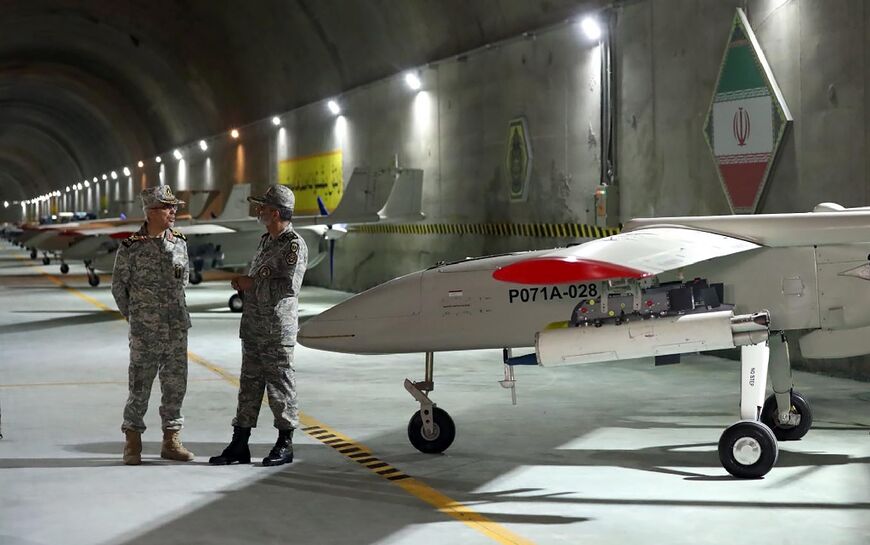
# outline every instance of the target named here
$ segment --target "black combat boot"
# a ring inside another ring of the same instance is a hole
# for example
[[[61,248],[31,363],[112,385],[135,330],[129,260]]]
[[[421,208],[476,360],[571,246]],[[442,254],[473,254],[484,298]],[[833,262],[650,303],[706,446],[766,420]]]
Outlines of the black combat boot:
[[[246,464],[250,463],[250,452],[248,442],[252,428],[234,426],[232,440],[219,456],[211,457],[208,462],[213,465],[229,465],[235,463]]]
[[[293,450],[292,441],[293,429],[288,430],[279,430],[277,441],[267,457],[263,459],[263,466],[275,466],[293,462]]]

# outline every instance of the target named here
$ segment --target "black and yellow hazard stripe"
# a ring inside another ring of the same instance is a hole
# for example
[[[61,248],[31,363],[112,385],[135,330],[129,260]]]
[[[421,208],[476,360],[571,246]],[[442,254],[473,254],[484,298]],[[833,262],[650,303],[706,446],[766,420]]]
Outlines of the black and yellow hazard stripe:
[[[534,545],[531,541],[513,532],[470,507],[444,494],[421,481],[408,475],[374,455],[369,448],[321,422],[304,412],[300,412],[299,417],[302,431],[319,442],[334,449],[340,454],[370,471],[380,477],[388,480],[408,493],[427,503],[443,513],[461,522],[503,545]],[[192,352],[188,352],[189,359],[221,376],[229,383],[238,386],[238,378],[222,368],[211,363]],[[264,398],[263,405],[267,403]]]
[[[377,457],[365,446],[320,423],[314,423],[310,417],[303,416],[301,420],[308,425],[302,428],[302,431],[323,444],[334,449],[350,460],[365,467],[378,475],[391,481],[396,481],[409,478],[409,476]]]
[[[419,480],[410,476],[374,455],[368,447],[353,440],[307,414],[300,413],[301,430],[308,435],[379,476],[390,481],[410,494],[431,505],[441,512],[454,518],[502,545],[534,545],[531,541],[511,531],[468,506],[442,493]]]
[[[603,238],[620,233],[620,227],[607,228],[587,224],[569,223],[428,223],[413,223],[411,224],[369,224],[353,226],[348,230],[355,233],[376,234],[430,235],[474,235],[580,239],[581,238]]]

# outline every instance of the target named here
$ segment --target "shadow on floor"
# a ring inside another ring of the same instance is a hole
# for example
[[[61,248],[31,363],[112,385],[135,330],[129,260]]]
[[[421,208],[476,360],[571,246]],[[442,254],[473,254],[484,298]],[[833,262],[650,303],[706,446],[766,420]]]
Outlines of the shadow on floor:
[[[15,314],[61,314],[65,315],[43,320],[38,320],[0,326],[0,334],[32,332],[41,331],[63,327],[87,325],[107,322],[121,319],[119,312],[115,310],[108,311],[107,310],[93,310],[69,311],[38,310],[28,311],[14,311]],[[207,303],[209,304],[189,305],[188,309],[190,313],[206,312],[224,307],[219,303]]]

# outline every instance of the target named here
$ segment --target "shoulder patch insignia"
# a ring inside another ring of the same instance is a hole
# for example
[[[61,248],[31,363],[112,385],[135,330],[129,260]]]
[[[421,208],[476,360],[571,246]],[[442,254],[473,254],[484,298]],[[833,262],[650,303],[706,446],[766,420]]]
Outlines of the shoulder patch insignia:
[[[298,260],[298,252],[299,246],[298,242],[295,238],[290,242],[289,247],[289,251],[286,255],[285,258],[288,265],[295,265]]]
[[[138,233],[134,233],[121,242],[126,247],[131,247],[134,243],[143,241],[147,239],[147,236],[142,235]]]

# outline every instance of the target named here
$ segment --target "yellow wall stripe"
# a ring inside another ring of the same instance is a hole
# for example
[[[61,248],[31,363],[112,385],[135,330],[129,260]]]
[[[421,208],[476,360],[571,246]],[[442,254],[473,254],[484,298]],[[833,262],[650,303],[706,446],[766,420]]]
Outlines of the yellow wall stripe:
[[[603,238],[620,233],[620,227],[604,228],[586,224],[559,223],[555,224],[533,223],[508,224],[504,223],[488,223],[448,224],[440,224],[376,224],[351,226],[348,230],[355,233],[370,234],[434,235],[441,235],[445,234],[456,235],[519,236],[546,238]]]

